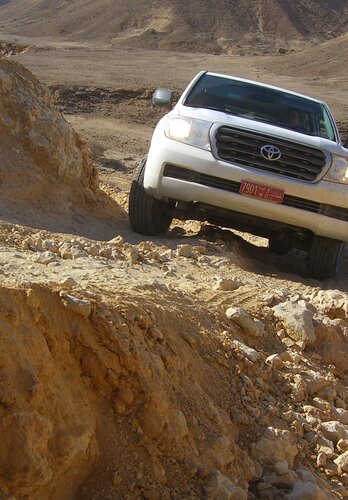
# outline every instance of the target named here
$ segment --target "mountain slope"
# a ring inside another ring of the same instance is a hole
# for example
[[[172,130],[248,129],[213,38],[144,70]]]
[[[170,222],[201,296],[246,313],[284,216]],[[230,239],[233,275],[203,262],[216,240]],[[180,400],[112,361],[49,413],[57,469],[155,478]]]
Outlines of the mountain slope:
[[[75,40],[92,39],[110,40],[143,47],[211,51],[235,51],[241,46],[247,46],[251,50],[275,48],[294,40],[320,40],[340,34],[345,31],[348,20],[348,6],[346,0],[329,0],[319,3],[315,0],[218,0],[212,3],[208,0],[192,0],[185,2],[181,0],[145,0],[140,4],[135,0],[116,0],[112,2],[108,0],[12,0],[5,2],[0,0],[0,16],[3,21],[2,29],[21,35],[36,36],[62,36]]]

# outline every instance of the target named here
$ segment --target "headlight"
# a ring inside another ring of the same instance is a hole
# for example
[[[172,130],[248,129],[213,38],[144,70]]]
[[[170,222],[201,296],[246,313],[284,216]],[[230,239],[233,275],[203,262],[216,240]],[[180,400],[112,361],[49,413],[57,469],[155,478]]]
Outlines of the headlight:
[[[342,183],[348,183],[348,162],[346,158],[339,156],[333,155],[333,160],[330,168],[328,172],[325,176],[325,179],[333,182]]]
[[[185,117],[173,116],[168,118],[165,128],[165,133],[168,138],[194,146],[206,150],[210,150],[209,131],[212,124],[213,123],[202,120]]]

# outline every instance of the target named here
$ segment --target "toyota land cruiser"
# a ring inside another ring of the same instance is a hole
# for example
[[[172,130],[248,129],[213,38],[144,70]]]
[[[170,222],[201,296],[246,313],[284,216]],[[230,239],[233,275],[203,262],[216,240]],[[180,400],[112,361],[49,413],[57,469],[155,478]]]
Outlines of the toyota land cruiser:
[[[276,253],[285,253],[294,247],[308,252],[308,276],[322,279],[335,275],[341,259],[344,243],[348,241],[348,149],[341,144],[337,127],[328,106],[323,102],[286,90],[252,81],[204,71],[199,73],[188,86],[172,110],[161,119],[155,129],[148,154],[136,171],[132,183],[129,201],[129,219],[133,230],[144,235],[155,235],[167,231],[173,218],[200,220],[248,232],[268,238],[270,250]],[[168,89],[157,89],[153,97],[153,103],[170,106],[173,93]]]

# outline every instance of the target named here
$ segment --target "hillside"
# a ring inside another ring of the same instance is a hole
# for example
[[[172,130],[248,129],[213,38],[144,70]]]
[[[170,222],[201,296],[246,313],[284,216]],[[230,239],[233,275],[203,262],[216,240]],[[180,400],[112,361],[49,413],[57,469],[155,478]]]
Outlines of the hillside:
[[[25,36],[58,36],[73,40],[106,40],[116,44],[124,44],[147,48],[154,48],[208,52],[246,53],[262,53],[295,48],[304,41],[320,41],[341,34],[346,28],[348,20],[348,3],[344,0],[330,0],[323,2],[311,0],[219,0],[212,3],[207,0],[192,0],[188,2],[163,0],[146,0],[141,3],[135,0],[116,0],[112,2],[108,0],[10,0],[0,2],[1,30]]]

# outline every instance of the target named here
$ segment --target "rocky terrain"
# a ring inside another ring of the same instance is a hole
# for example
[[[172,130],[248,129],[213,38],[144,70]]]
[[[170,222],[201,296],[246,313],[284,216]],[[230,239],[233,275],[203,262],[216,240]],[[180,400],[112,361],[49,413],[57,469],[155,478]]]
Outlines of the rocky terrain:
[[[156,8],[130,1],[104,1],[0,0],[0,435],[0,499],[100,499],[322,500],[348,497],[348,251],[338,277],[323,283],[304,277],[305,255],[292,250],[285,258],[271,254],[264,239],[198,222],[174,220],[167,234],[151,239],[130,232],[127,215],[128,195],[133,171],[147,150],[153,127],[164,111],[152,108],[150,98],[157,85],[171,87],[177,96],[196,72],[206,68],[289,88],[327,101],[335,113],[342,137],[348,136],[347,2],[343,0],[320,2],[309,0],[214,1],[214,10],[203,9],[204,2],[158,2]]]
[[[176,220],[166,236],[148,241],[129,232],[126,212],[128,183],[124,160],[91,140],[92,155],[99,161],[99,176],[82,141],[55,107],[57,88],[50,92],[28,70],[5,58],[0,59],[1,200],[0,213],[0,302],[1,353],[0,362],[0,485],[2,498],[134,498],[319,499],[344,498],[348,493],[348,317],[347,256],[339,279],[324,284],[289,274],[299,256],[274,259],[268,252],[265,240],[191,221],[184,224]],[[145,89],[127,98],[129,113],[148,98]],[[143,145],[133,143],[130,164],[135,164]],[[115,106],[122,101],[122,92],[104,94]],[[146,122],[156,121],[157,114],[149,109]],[[67,107],[72,95],[67,92],[61,104]],[[126,148],[120,129],[118,146]],[[68,117],[78,123],[78,114]],[[87,101],[93,106],[93,93]]]

